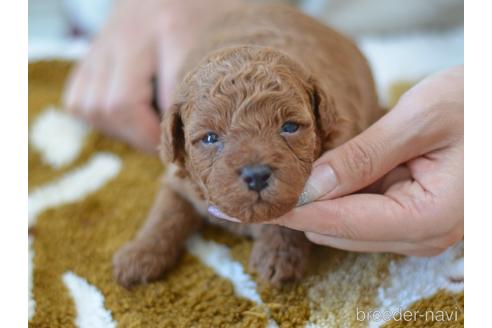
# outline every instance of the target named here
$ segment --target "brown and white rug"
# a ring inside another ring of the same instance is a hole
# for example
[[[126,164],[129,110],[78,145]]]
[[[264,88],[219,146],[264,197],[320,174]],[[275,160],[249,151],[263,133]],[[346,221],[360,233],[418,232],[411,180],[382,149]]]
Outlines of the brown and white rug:
[[[62,86],[70,66],[67,62],[46,61],[29,64],[29,327],[36,327],[230,327],[460,327],[464,325],[463,262],[463,242],[434,258],[399,257],[385,254],[360,254],[318,247],[315,252],[309,274],[302,282],[277,290],[260,285],[248,271],[246,264],[251,248],[250,240],[233,236],[217,228],[209,227],[188,240],[185,254],[177,267],[159,281],[127,291],[113,281],[111,259],[115,251],[132,237],[145,218],[158,186],[158,178],[163,168],[158,159],[138,152],[121,143],[102,136],[60,110],[58,105]]]

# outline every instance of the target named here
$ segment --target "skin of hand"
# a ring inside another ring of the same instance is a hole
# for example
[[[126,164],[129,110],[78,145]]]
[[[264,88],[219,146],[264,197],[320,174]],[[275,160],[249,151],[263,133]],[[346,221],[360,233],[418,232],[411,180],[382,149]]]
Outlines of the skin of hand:
[[[136,0],[118,0],[114,7],[106,25],[94,41],[87,55],[77,64],[67,82],[63,96],[64,107],[70,112],[88,122],[107,134],[121,139],[142,150],[156,154],[160,133],[160,119],[152,107],[153,88],[152,79],[156,77],[159,108],[165,109],[170,105],[177,74],[184,58],[199,31],[219,14],[232,9],[240,3],[235,0],[148,0],[143,2]]]
[[[388,252],[418,256],[432,256],[438,254],[464,237],[464,67],[457,67],[430,76],[405,93],[394,108],[364,132],[342,145],[327,152],[314,163],[312,173],[305,187],[306,204],[271,222],[304,231],[308,239],[315,243],[352,251],[369,252]]]

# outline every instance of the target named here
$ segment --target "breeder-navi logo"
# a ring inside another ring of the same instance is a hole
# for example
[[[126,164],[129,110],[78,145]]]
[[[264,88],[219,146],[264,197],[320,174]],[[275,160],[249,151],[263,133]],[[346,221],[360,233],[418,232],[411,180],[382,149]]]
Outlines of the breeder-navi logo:
[[[452,311],[446,311],[436,310],[438,311],[428,310],[424,312],[418,310],[414,311],[400,309],[393,311],[388,310],[382,311],[377,310],[371,311],[361,311],[357,306],[356,311],[356,321],[382,322],[381,321],[385,322],[393,320],[396,321],[404,321],[408,322],[413,321],[424,321],[441,322],[458,321],[458,310]]]

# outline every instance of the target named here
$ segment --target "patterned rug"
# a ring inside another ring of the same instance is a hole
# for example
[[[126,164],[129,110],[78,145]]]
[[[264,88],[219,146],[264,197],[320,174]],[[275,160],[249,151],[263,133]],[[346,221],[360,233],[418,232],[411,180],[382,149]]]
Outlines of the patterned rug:
[[[158,178],[164,168],[158,159],[138,152],[121,143],[100,135],[59,109],[59,100],[64,80],[70,68],[67,62],[31,62],[29,71],[29,327],[36,327],[344,327],[460,327],[464,326],[463,261],[464,252],[462,243],[433,258],[403,257],[385,254],[360,254],[319,247],[315,249],[310,269],[304,280],[277,290],[258,284],[246,266],[251,248],[250,240],[231,235],[215,227],[207,227],[188,241],[184,255],[175,269],[167,273],[160,281],[128,290],[121,288],[112,278],[112,255],[122,244],[131,239],[144,220],[158,186]]]

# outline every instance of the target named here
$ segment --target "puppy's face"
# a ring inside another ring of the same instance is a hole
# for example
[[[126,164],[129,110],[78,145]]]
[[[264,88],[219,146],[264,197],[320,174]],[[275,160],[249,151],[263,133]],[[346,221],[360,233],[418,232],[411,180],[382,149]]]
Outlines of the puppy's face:
[[[316,112],[316,95],[300,67],[284,55],[270,49],[246,47],[240,47],[222,51],[212,55],[186,76],[178,90],[176,104],[166,114],[163,124],[163,154],[166,159],[184,167],[190,177],[198,186],[210,206],[209,210],[216,216],[229,216],[244,222],[260,222],[283,215],[295,206],[309,174],[314,160],[318,157],[320,151]]]

